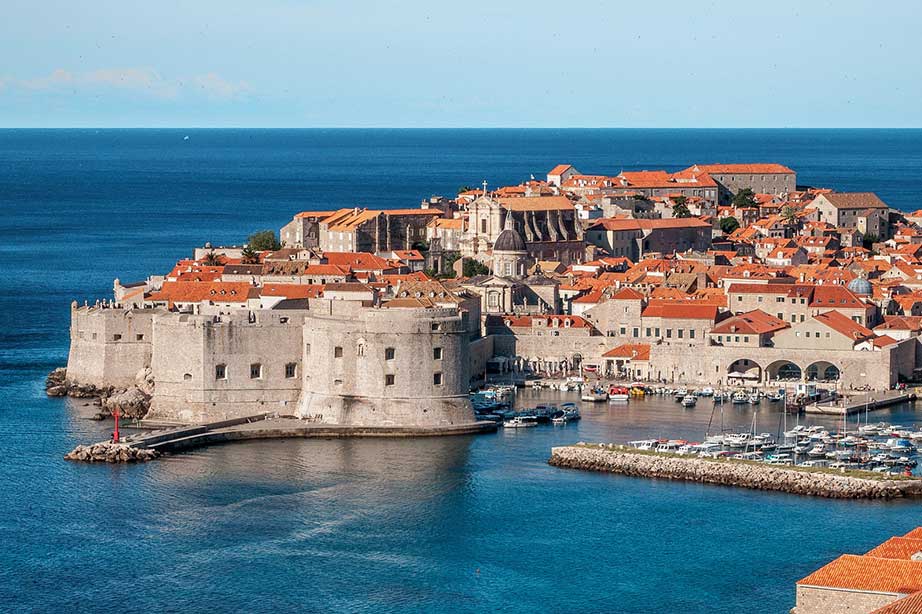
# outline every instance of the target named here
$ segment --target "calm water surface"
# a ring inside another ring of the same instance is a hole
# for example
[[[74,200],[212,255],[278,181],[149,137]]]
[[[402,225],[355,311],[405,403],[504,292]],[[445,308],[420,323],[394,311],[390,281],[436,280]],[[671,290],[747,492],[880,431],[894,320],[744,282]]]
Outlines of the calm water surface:
[[[103,438],[109,425],[88,421],[81,401],[44,398],[42,377],[66,361],[69,300],[109,295],[113,276],[127,281],[166,270],[195,243],[239,241],[254,229],[281,226],[295,210],[351,206],[410,206],[432,193],[452,193],[461,184],[517,182],[565,160],[590,173],[635,168],[678,168],[694,161],[779,161],[799,170],[801,182],[877,191],[889,204],[917,209],[917,178],[922,172],[922,131],[341,131],[0,131],[0,524],[0,612],[104,611],[126,609],[196,612],[232,611],[481,612],[575,611],[784,612],[793,605],[793,581],[843,552],[859,552],[922,523],[919,503],[842,502],[554,469],[545,464],[551,446],[579,441],[619,441],[656,436],[702,437],[711,415],[709,403],[686,411],[668,399],[634,402],[626,408],[587,407],[579,424],[448,439],[258,442],[210,448],[143,466],[113,467],[69,464],[60,456],[76,444]],[[908,424],[922,420],[909,406],[877,413],[876,418]],[[746,429],[752,420],[749,408],[727,410],[724,423]],[[760,407],[759,430],[777,431],[779,415]],[[561,401],[564,393],[526,391],[524,402]]]

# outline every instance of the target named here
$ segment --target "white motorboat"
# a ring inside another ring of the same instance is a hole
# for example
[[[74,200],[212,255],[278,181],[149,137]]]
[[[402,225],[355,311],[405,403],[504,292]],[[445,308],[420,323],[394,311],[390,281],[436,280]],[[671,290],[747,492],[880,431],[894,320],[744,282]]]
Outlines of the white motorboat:
[[[697,397],[691,394],[687,394],[682,398],[681,403],[684,407],[692,407],[696,405],[697,401]]]
[[[504,427],[509,428],[521,428],[534,427],[538,425],[537,416],[517,416],[503,423]]]
[[[742,391],[738,391],[732,395],[732,404],[746,404],[749,402],[748,395]]]
[[[713,388],[709,386],[706,387],[705,387],[699,392],[699,396],[706,397],[710,397],[714,396],[715,392]]]
[[[609,394],[601,390],[594,390],[586,392],[581,395],[581,400],[587,402],[603,402],[609,400]]]

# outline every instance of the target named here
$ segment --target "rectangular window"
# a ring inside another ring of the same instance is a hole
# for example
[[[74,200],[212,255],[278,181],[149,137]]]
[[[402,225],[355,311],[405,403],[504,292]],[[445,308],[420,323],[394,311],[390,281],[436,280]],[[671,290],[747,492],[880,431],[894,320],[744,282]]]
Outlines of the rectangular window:
[[[262,368],[261,364],[257,363],[250,364],[250,379],[260,379],[262,374]]]
[[[144,335],[142,334],[136,334],[136,340],[139,341],[143,341],[144,337]]]
[[[672,329],[666,329],[666,338],[672,338]]]
[[[748,343],[749,342],[749,338],[748,336],[744,336],[743,339],[744,343]]]
[[[227,374],[226,365],[220,364],[215,366],[215,380],[223,380],[227,379]]]
[[[296,363],[287,363],[285,366],[285,378],[292,378],[296,377]]]
[[[114,334],[113,336],[113,340],[116,341],[118,341],[122,339],[122,335],[120,334]]]
[[[305,353],[306,355],[310,355],[311,349],[311,344],[309,343],[307,343],[305,347]]]
[[[734,341],[738,343],[740,341],[740,337],[739,336],[735,336],[734,339]]]
[[[647,327],[646,330],[646,337],[650,337],[652,332],[650,327]]]
[[[695,332],[697,332],[693,329],[689,329],[689,337],[690,339],[694,339],[695,337]]]
[[[657,327],[656,329],[655,327],[655,335],[656,337],[660,337],[661,335],[661,329]]]
[[[334,349],[334,358],[341,358],[343,355],[343,348],[337,345]]]
[[[433,359],[436,360],[441,360],[442,358],[442,348],[440,347],[437,347],[433,348]]]
[[[680,339],[684,338],[684,329],[677,329],[677,337]]]
[[[393,360],[395,357],[395,348],[390,347],[385,349],[385,360]]]
[[[395,375],[393,374],[386,374],[385,377],[385,385],[387,386],[391,386],[395,384]]]
[[[433,375],[433,384],[437,386],[443,385],[442,384],[442,373],[440,372],[435,372]]]
[[[639,336],[639,328],[635,327],[632,330],[632,335],[634,338],[638,338]]]
[[[622,336],[625,336],[626,334],[626,327],[621,326],[619,330],[619,334]]]

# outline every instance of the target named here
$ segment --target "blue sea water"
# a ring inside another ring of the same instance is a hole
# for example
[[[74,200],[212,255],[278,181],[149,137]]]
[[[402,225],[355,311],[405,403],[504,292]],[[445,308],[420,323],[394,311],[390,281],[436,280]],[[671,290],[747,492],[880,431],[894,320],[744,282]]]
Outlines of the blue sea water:
[[[515,612],[592,610],[618,612],[785,612],[793,605],[793,581],[843,552],[863,552],[888,537],[922,524],[918,502],[843,502],[561,470],[545,465],[550,446],[580,440],[625,440],[648,436],[701,436],[710,416],[706,409],[683,411],[668,402],[633,403],[628,410],[589,409],[579,425],[449,439],[260,442],[212,448],[142,466],[96,466],[67,463],[60,457],[74,445],[102,438],[109,426],[84,419],[91,409],[76,400],[46,399],[42,383],[47,372],[67,361],[69,302],[111,295],[111,279],[134,280],[163,271],[201,242],[238,242],[255,229],[280,227],[298,210],[350,206],[407,207],[432,194],[451,194],[461,185],[516,183],[566,161],[591,174],[650,168],[678,169],[695,162],[779,161],[797,170],[799,183],[876,192],[893,207],[917,210],[922,161],[922,131],[764,130],[19,130],[0,134],[0,611],[33,612],[140,610],[181,611]],[[910,407],[880,413],[880,419],[909,423],[922,420]],[[779,417],[763,408],[759,421],[775,431]],[[749,425],[749,409],[726,418],[739,425]]]

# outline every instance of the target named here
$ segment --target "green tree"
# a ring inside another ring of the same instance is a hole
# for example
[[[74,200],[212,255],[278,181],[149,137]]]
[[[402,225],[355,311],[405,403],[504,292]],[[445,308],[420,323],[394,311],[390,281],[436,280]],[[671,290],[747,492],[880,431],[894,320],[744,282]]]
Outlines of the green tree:
[[[792,225],[795,221],[797,217],[797,209],[790,205],[785,205],[780,212],[781,217],[787,225]]]
[[[737,207],[754,207],[758,204],[755,198],[755,194],[751,188],[742,188],[733,196],[732,204]]]
[[[683,202],[674,204],[673,209],[673,217],[678,218],[687,218],[692,216],[692,215],[687,205]]]
[[[862,246],[867,249],[871,250],[874,244],[880,241],[879,237],[875,234],[869,233],[862,236]]]
[[[480,275],[488,275],[490,272],[489,268],[477,260],[471,259],[464,259],[463,264],[463,269],[462,273],[464,277],[472,277]]]
[[[264,251],[268,250],[273,251],[280,249],[281,246],[277,239],[274,231],[270,230],[263,230],[250,235],[247,240],[248,246],[257,251]]]
[[[205,255],[203,259],[203,263],[207,266],[218,266],[222,265],[223,261],[223,256],[217,254],[212,250]]]
[[[468,185],[464,185],[458,188],[458,194],[464,193],[465,192],[472,191],[474,188]]]
[[[740,227],[739,221],[733,216],[722,218],[719,222],[719,226],[722,232],[726,235],[730,234]]]
[[[245,264],[257,264],[259,261],[259,254],[252,246],[248,245],[243,248],[241,255],[242,257],[242,262]]]

